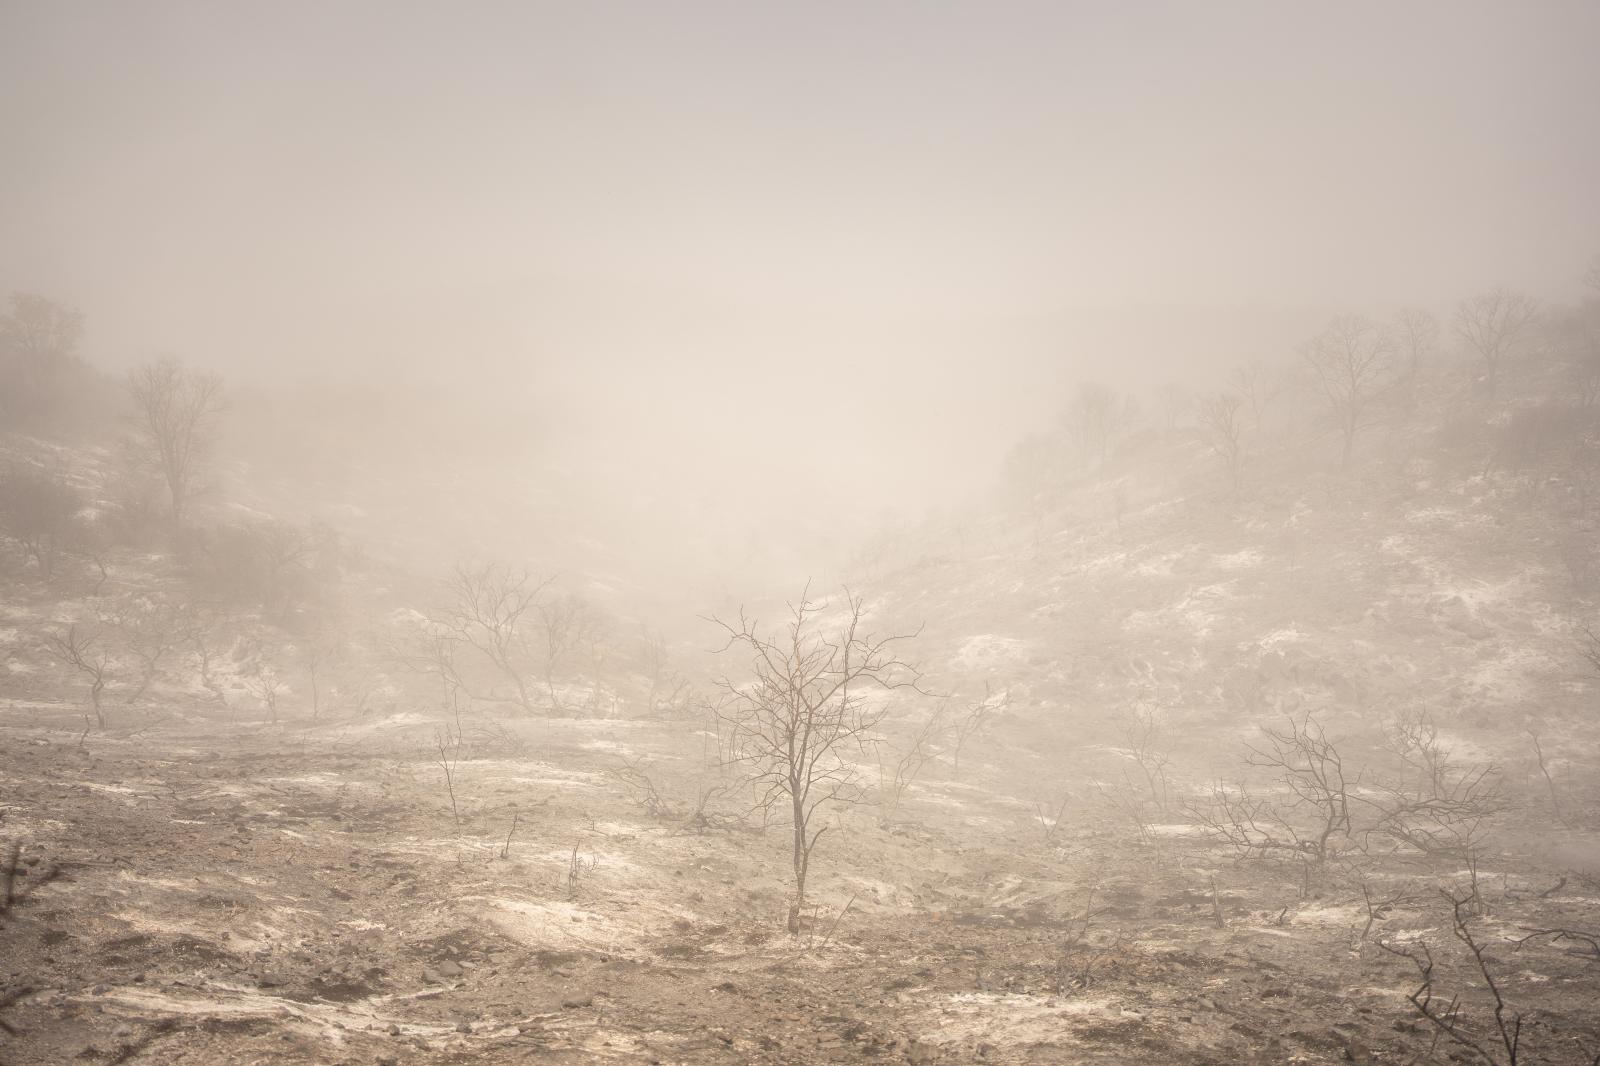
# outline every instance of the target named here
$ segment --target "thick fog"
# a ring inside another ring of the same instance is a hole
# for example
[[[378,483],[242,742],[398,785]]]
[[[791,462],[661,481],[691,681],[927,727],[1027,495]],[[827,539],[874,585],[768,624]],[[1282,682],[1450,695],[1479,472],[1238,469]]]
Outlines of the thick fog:
[[[985,482],[1016,427],[1047,424],[1070,382],[1094,377],[1124,388],[1204,378],[1238,358],[1279,356],[1334,310],[1442,303],[1494,283],[1568,294],[1600,237],[1600,69],[1592,60],[1600,19],[1594,4],[1357,4],[1310,12],[1273,4],[876,4],[825,14],[806,5],[596,4],[46,4],[8,2],[0,15],[0,120],[8,163],[0,172],[0,290],[40,291],[93,311],[85,350],[110,367],[171,353],[245,384],[402,381],[520,408],[570,437],[574,463],[592,449],[684,492],[755,493],[773,481],[803,484],[841,510],[933,504]]]
[[[459,1066],[463,1063],[1350,1064],[1600,1065],[1600,2],[1265,2],[525,0],[0,0],[0,1062]]]

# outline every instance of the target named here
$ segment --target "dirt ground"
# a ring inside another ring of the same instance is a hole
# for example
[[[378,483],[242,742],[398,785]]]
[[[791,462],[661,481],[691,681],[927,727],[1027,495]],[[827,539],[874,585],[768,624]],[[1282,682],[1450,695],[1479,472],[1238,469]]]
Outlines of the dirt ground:
[[[68,719],[15,707],[0,737],[0,839],[21,846],[16,904],[0,931],[0,969],[10,996],[0,1060],[14,1066],[51,1063],[904,1062],[1406,1062],[1473,1054],[1441,1044],[1405,999],[1418,985],[1416,968],[1376,942],[1430,943],[1439,995],[1460,994],[1470,1030],[1489,1038],[1491,1016],[1435,890],[1456,871],[1419,871],[1396,858],[1369,871],[1373,898],[1408,897],[1369,917],[1362,895],[1332,881],[1307,885],[1299,869],[1234,862],[1175,819],[1138,844],[1100,807],[1073,800],[1053,827],[994,765],[933,770],[891,820],[866,807],[844,812],[818,851],[812,928],[798,938],[785,931],[785,827],[683,817],[700,765],[695,729],[681,722],[565,719],[484,722],[454,772],[458,828],[427,722],[413,715],[288,729],[204,715],[79,738]],[[1536,857],[1510,851],[1479,875],[1488,904],[1475,926],[1488,940],[1505,1001],[1524,1012],[1523,1062],[1589,1062],[1600,1050],[1600,954],[1571,939],[1510,942],[1520,929],[1600,926],[1600,886],[1559,869],[1559,840]],[[652,812],[609,771],[642,754],[667,807]]]

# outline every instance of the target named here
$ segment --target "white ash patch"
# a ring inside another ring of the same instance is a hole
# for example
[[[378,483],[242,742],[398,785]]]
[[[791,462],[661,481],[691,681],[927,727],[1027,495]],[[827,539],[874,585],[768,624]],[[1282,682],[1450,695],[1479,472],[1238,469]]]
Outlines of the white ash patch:
[[[1251,569],[1261,566],[1266,560],[1260,551],[1253,549],[1246,549],[1233,553],[1214,556],[1212,562],[1215,567],[1225,570],[1234,570]]]
[[[199,882],[195,881],[185,882],[168,879],[157,878],[141,875],[128,870],[119,870],[115,880],[126,885],[149,887],[187,894],[193,894],[199,890]]]
[[[503,934],[525,945],[537,947],[574,948],[607,952],[632,944],[680,919],[694,920],[696,916],[688,913],[671,913],[657,921],[639,905],[614,914],[604,913],[569,901],[545,899],[529,900],[487,896],[469,896],[462,899],[463,903],[484,904],[487,920]]]
[[[1020,662],[1026,653],[1026,642],[1020,639],[992,634],[981,634],[968,639],[958,652],[956,658],[965,668],[982,671]]]
[[[1190,553],[1185,550],[1157,555],[1143,561],[1131,568],[1130,572],[1137,575],[1147,577],[1170,577],[1173,573],[1174,565],[1185,558]]]
[[[607,738],[593,738],[583,742],[579,745],[582,750],[602,751],[619,754],[628,754],[634,751],[635,747]]]
[[[1365,915],[1361,907],[1353,905],[1328,905],[1322,906],[1301,908],[1289,916],[1290,924],[1320,927],[1350,926],[1354,925],[1358,927],[1365,922]]]
[[[1152,824],[1147,831],[1153,835],[1164,837],[1193,837],[1206,835],[1207,830],[1202,826],[1190,823]]]
[[[1380,550],[1390,555],[1410,556],[1415,554],[1412,539],[1402,534],[1391,534],[1382,538],[1379,543]]]
[[[1259,638],[1256,643],[1261,649],[1270,649],[1283,644],[1295,644],[1307,642],[1307,635],[1293,625],[1273,631]]]
[[[182,996],[145,987],[125,987],[112,990],[102,997],[79,997],[80,1002],[105,1004],[126,1009],[136,1017],[147,1017],[152,1014],[204,1017],[264,1017],[280,1019],[291,1028],[310,1029],[318,1036],[336,1044],[344,1043],[347,1031],[383,1028],[393,1023],[406,1035],[421,1037],[454,1037],[454,1027],[415,1024],[381,1017],[357,1004],[347,1006],[318,1002],[304,1003],[221,982],[208,982],[197,996]],[[381,1001],[375,996],[368,1004]]]
[[[266,777],[258,779],[263,783],[270,784],[341,787],[348,783],[344,775],[331,772],[316,772],[297,775]]]
[[[912,908],[919,904],[915,894],[904,887],[883,881],[860,876],[846,875],[840,879],[855,895],[858,903],[865,902],[886,906]]]
[[[624,823],[608,821],[594,823],[593,827],[595,832],[605,836],[613,836],[635,837],[650,832],[653,827],[636,823]]]
[[[88,781],[76,781],[74,785],[96,792],[115,795],[138,796],[150,795],[132,787]]]
[[[1014,1045],[1052,1044],[1071,1039],[1070,1020],[1093,1017],[1117,1019],[1122,1011],[1108,998],[1058,998],[1040,995],[982,992],[962,992],[948,995],[936,1009],[931,1030],[920,1034],[922,1040],[935,1044],[960,1044],[977,1038]]]

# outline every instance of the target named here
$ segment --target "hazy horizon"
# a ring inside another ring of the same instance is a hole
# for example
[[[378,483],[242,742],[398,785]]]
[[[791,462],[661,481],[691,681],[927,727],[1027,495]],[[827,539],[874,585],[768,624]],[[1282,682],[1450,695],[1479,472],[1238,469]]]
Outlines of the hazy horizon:
[[[1101,377],[1125,389],[1173,379],[1204,386],[1232,362],[1287,354],[1321,316],[1337,311],[1435,306],[1498,282],[1561,298],[1600,243],[1600,68],[1588,53],[1600,25],[1595,5],[1361,4],[1317,12],[1271,5],[870,5],[826,15],[806,6],[477,4],[458,10],[419,5],[10,4],[0,5],[0,121],[14,165],[0,175],[0,290],[39,291],[89,313],[86,354],[113,370],[172,353],[245,385],[383,380],[546,403],[624,457],[763,455],[767,469],[802,473],[829,465],[834,483],[919,503],[934,489],[980,486],[1017,433],[1050,420],[1075,380]]]

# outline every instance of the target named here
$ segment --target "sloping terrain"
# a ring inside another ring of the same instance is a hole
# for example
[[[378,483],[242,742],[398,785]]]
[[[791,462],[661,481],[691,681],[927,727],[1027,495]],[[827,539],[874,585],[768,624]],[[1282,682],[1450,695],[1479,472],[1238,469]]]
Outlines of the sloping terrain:
[[[1453,457],[1432,445],[1438,417],[1389,436],[1357,473],[1336,475],[1306,443],[1256,450],[1240,498],[1216,488],[1213,459],[1191,434],[1147,435],[1033,509],[988,507],[907,528],[868,547],[853,570],[883,629],[913,630],[930,686],[970,714],[919,735],[937,700],[898,692],[871,741],[847,755],[865,788],[859,802],[827,810],[802,933],[783,930],[791,886],[784,819],[763,815],[719,756],[718,723],[695,698],[660,701],[646,653],[621,640],[550,687],[532,712],[485,699],[442,710],[437,691],[397,665],[391,648],[436,590],[394,562],[339,555],[337,618],[357,632],[316,684],[309,630],[288,607],[206,616],[223,629],[170,652],[139,681],[133,636],[96,720],[87,679],[47,640],[75,624],[140,635],[120,603],[176,603],[194,575],[160,547],[73,558],[50,580],[13,560],[0,601],[0,841],[16,849],[0,936],[5,1063],[758,1062],[1510,1062],[1494,1012],[1521,1019],[1517,1062],[1590,1063],[1600,1051],[1600,738],[1596,678],[1583,657],[1584,591],[1561,560],[1563,485]],[[94,494],[112,457],[64,449],[47,457]],[[674,646],[678,670],[698,687],[733,664]],[[1323,740],[1340,761],[1334,793],[1303,791]],[[1319,839],[1319,800],[1331,794],[1348,809]],[[1277,763],[1267,728],[1307,742]],[[43,444],[12,439],[7,456],[38,459]],[[262,687],[269,659],[288,680],[281,690]]]

